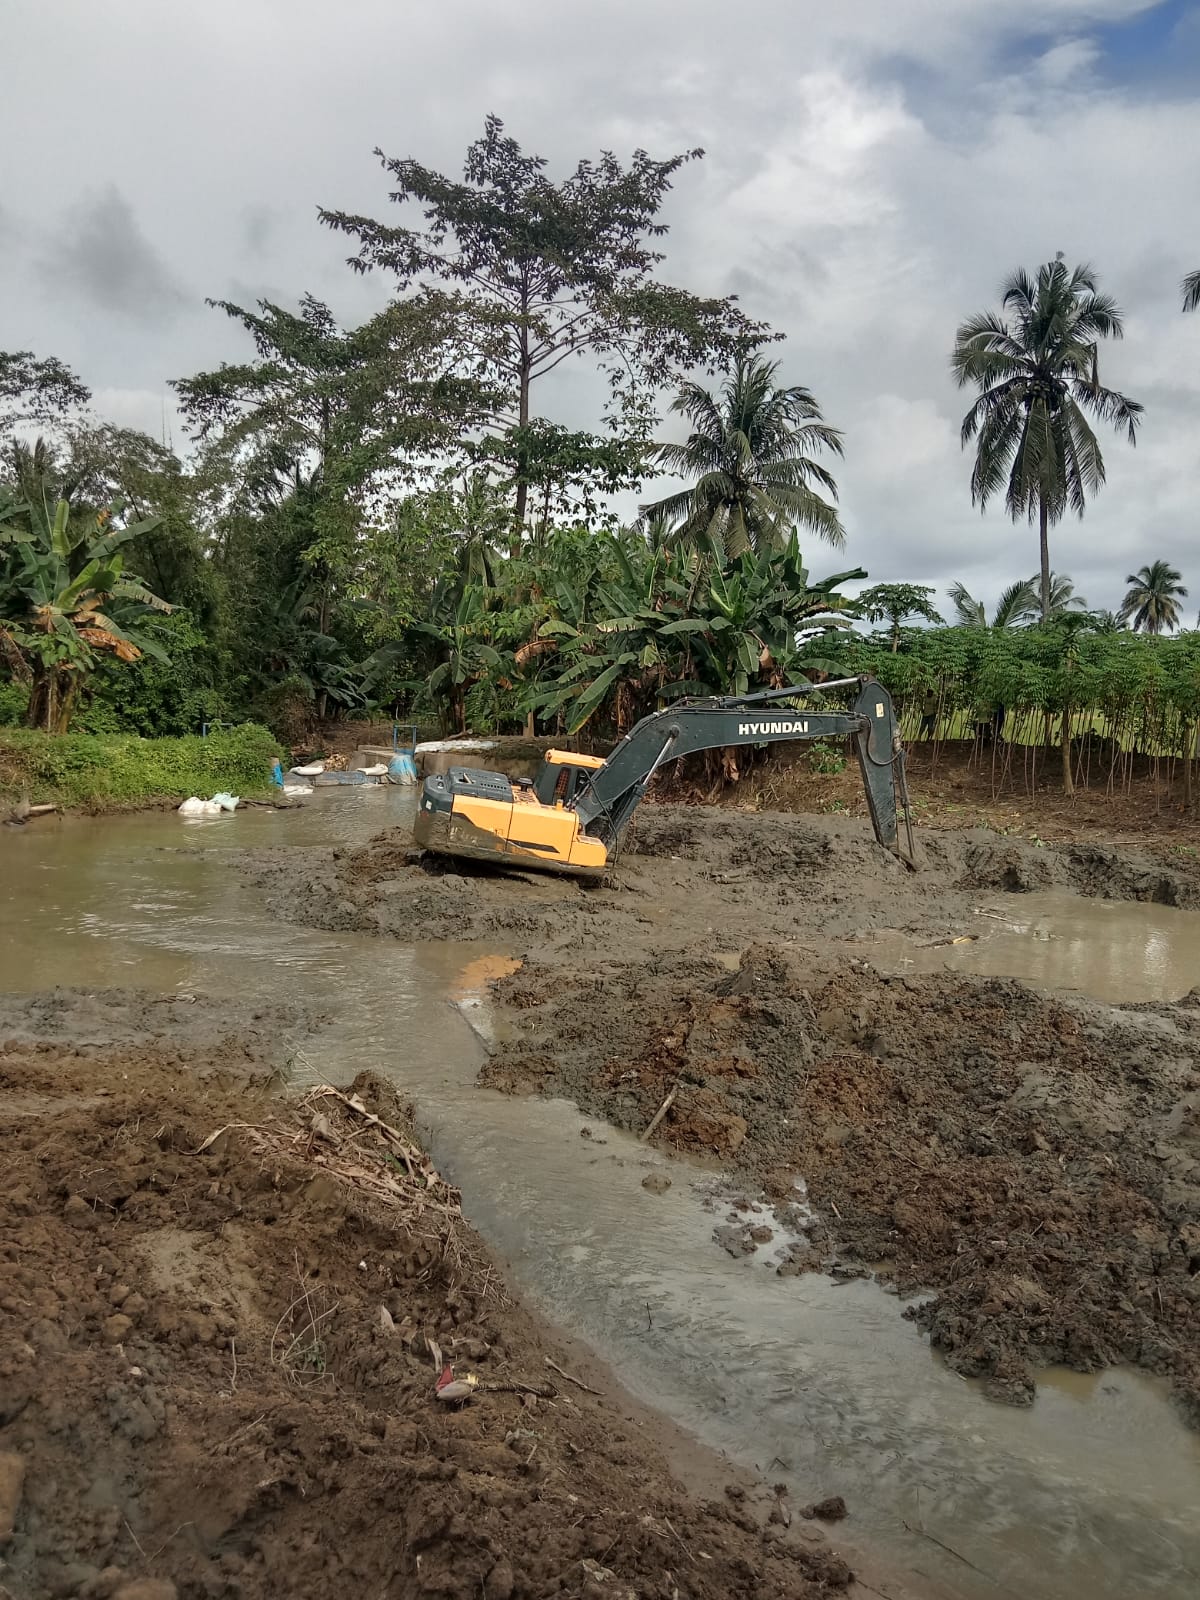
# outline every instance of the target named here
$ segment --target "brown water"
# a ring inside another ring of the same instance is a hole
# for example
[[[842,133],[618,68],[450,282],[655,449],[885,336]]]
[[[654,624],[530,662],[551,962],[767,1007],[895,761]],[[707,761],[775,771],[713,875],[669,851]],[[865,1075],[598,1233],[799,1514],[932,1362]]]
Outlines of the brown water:
[[[1115,1003],[1179,998],[1200,982],[1200,913],[1175,910],[1161,905],[1084,899],[1062,891],[1005,896],[977,907],[967,935],[946,933],[954,942],[920,942],[893,930],[880,930],[855,942],[859,953],[882,968],[923,972],[947,969],[971,974],[1012,976],[1042,987],[1079,991]]]
[[[707,1178],[558,1102],[507,1099],[475,1086],[489,1021],[478,987],[492,969],[477,946],[412,945],[297,928],[271,920],[236,868],[239,848],[359,840],[411,814],[411,795],[383,789],[318,793],[299,814],[256,812],[188,825],[171,814],[44,823],[0,835],[0,986],[21,991],[72,983],[298,998],[327,1010],[332,1023],[303,1041],[302,1074],[342,1078],[367,1065],[390,1075],[416,1097],[436,1158],[463,1190],[467,1212],[533,1300],[610,1360],[629,1388],[737,1459],[790,1482],[801,1499],[840,1491],[853,1508],[852,1537],[963,1596],[1193,1597],[1200,1572],[1200,1437],[1182,1427],[1157,1381],[1130,1372],[1045,1374],[1032,1411],[999,1408],[946,1368],[888,1295],[869,1283],[777,1278],[761,1261],[733,1261],[712,1245]],[[1037,981],[1089,981],[1111,1000],[1127,979],[1181,993],[1174,940],[1194,941],[1196,918],[1152,908],[1026,897],[1003,907],[1016,924],[1032,915],[1044,939],[999,925],[987,943],[920,952],[920,959],[980,962],[966,970],[1014,970],[1022,940],[1037,948],[1023,972]],[[646,1170],[663,1166],[675,1181],[662,1197],[640,1188]],[[1078,948],[1090,941],[1119,941],[1119,961]],[[914,1529],[958,1551],[960,1562]],[[580,1141],[585,1120],[597,1137]]]

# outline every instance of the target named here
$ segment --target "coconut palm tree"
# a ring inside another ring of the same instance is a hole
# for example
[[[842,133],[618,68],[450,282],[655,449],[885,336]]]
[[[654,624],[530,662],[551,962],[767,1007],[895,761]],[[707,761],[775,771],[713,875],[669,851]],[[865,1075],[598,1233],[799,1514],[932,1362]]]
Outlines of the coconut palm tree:
[[[1008,628],[1024,625],[1041,618],[1041,604],[1039,596],[1039,577],[1035,574],[1031,579],[1015,581],[1004,590],[998,600],[991,624],[994,628]],[[948,592],[958,625],[988,627],[985,605],[973,598],[961,582],[956,582]],[[1086,611],[1086,600],[1075,594],[1073,582],[1067,575],[1051,572],[1050,577],[1050,616],[1055,617],[1071,611]]]
[[[975,444],[971,499],[982,508],[1002,490],[1012,520],[1038,518],[1040,550],[1040,607],[1044,621],[1052,615],[1048,530],[1070,509],[1082,516],[1087,501],[1105,481],[1105,463],[1089,417],[1123,431],[1133,445],[1142,405],[1099,382],[1098,349],[1101,339],[1122,337],[1122,317],[1112,297],[1099,291],[1093,270],[1084,264],[1069,270],[1060,256],[1039,269],[1035,281],[1020,269],[1002,286],[1002,313],[980,312],[958,328],[950,365],[960,387],[976,386],[979,396],[962,421],[962,445]]]
[[[1027,580],[1018,580],[1009,585],[1000,595],[990,626],[997,628],[1009,628],[1017,626],[1028,620],[1031,608],[1037,608],[1037,599]],[[985,604],[975,599],[961,582],[955,582],[947,592],[957,625],[985,628],[989,626]]]
[[[1182,280],[1181,289],[1183,296],[1183,312],[1190,312],[1200,307],[1200,270],[1189,274]]]
[[[1128,589],[1119,613],[1122,622],[1132,621],[1133,630],[1157,634],[1178,628],[1181,620],[1179,600],[1188,596],[1187,588],[1181,584],[1181,573],[1162,560],[1156,560],[1127,576]]]
[[[803,526],[839,548],[845,537],[834,503],[838,491],[833,476],[815,456],[822,452],[843,453],[841,433],[826,423],[813,393],[801,386],[776,387],[778,365],[756,355],[737,362],[716,395],[695,382],[683,385],[671,409],[689,420],[692,430],[685,444],[660,444],[653,454],[669,473],[690,480],[691,486],[642,508],[643,519],[667,518],[671,524],[673,542],[695,544],[705,537],[731,560],[750,549],[762,552],[785,547],[791,534]]]

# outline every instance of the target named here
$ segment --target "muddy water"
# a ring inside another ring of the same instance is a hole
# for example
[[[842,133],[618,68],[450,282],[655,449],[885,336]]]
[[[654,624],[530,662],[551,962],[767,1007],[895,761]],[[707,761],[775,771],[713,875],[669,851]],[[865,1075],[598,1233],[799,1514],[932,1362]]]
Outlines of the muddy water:
[[[302,999],[329,1012],[330,1025],[298,1041],[297,1075],[341,1078],[370,1065],[414,1092],[439,1161],[463,1188],[468,1213],[534,1300],[609,1359],[632,1390],[805,1499],[841,1491],[853,1508],[852,1536],[955,1595],[1114,1600],[1132,1593],[1191,1597],[1200,1571],[1200,1437],[1182,1428],[1157,1382],[1130,1373],[1046,1374],[1031,1412],[996,1407],[944,1367],[886,1294],[869,1284],[777,1279],[764,1262],[731,1261],[712,1245],[711,1180],[591,1121],[560,1102],[509,1100],[474,1087],[488,1013],[468,991],[490,971],[477,947],[416,946],[301,929],[270,920],[237,871],[238,848],[361,838],[408,815],[411,797],[383,790],[317,795],[299,815],[258,812],[189,825],[170,815],[43,824],[0,837],[0,984],[14,991],[93,983]],[[1141,907],[1099,908],[1108,929],[1135,944],[1148,933]],[[646,1171],[663,1167],[674,1186],[657,1197],[640,1187]],[[1060,925],[1026,898],[1005,911],[1040,914],[1051,936]],[[1172,921],[1150,931],[1171,941]]]
[[[1179,998],[1200,982],[1200,912],[1175,910],[1161,905],[1084,899],[1062,892],[1021,894],[990,901],[978,907],[969,933],[950,943],[920,942],[886,929],[862,937],[858,952],[882,968],[920,972],[947,969],[971,974],[1012,976],[1041,987],[1075,990],[1115,1003]]]

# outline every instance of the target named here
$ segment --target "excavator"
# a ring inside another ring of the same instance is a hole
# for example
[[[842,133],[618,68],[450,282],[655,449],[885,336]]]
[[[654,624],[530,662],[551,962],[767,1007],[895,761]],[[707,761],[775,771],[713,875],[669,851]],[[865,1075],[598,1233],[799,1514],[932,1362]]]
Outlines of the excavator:
[[[912,865],[915,861],[904,768],[904,756],[890,695],[875,679],[861,677],[789,686],[745,695],[682,700],[639,721],[605,759],[555,749],[547,750],[538,777],[513,779],[492,771],[458,767],[423,779],[413,835],[418,846],[437,854],[481,860],[504,866],[559,872],[583,878],[602,878],[614,865],[629,821],[653,778],[665,764],[698,751],[733,746],[759,746],[794,740],[852,739],[857,754],[875,836],[881,845]],[[850,688],[856,691],[849,709],[800,710],[775,703]],[[905,826],[905,847],[899,841],[900,816]]]

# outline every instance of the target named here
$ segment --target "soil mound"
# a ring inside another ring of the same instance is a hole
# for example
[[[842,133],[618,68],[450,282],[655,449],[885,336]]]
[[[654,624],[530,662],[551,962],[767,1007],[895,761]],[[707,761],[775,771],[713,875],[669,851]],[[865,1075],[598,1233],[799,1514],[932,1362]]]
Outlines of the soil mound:
[[[783,1198],[801,1176],[820,1220],[778,1268],[844,1269],[846,1258],[875,1265],[903,1291],[936,1290],[911,1312],[960,1372],[984,1378],[1001,1399],[1032,1399],[1036,1366],[1061,1362],[1087,1372],[1124,1361],[1172,1374],[1200,1420],[1200,1010],[1195,1003],[1115,1008],[1050,999],[1011,981],[951,977],[887,978],[860,966],[824,980],[792,954],[761,946],[748,949],[734,973],[717,961],[602,962],[577,975],[532,962],[496,987],[519,1016],[519,1037],[486,1064],[484,1081],[510,1091],[571,1095],[587,1111],[642,1132],[666,1103],[654,1137],[681,1152],[717,1155]],[[793,1205],[783,1220],[799,1225]]]
[[[217,1003],[74,994],[5,1004],[0,1077],[0,1540],[4,1594],[94,1600],[257,1600],[342,1593],[455,1600],[553,1596],[819,1597],[847,1586],[849,1570],[821,1541],[806,1542],[744,1499],[696,1503],[679,1490],[619,1403],[578,1387],[546,1364],[570,1362],[501,1291],[497,1274],[415,1142],[405,1110],[382,1083],[363,1077],[350,1095],[316,1094],[300,1107],[282,1103],[242,1063],[271,1064],[262,1043],[220,1030]],[[433,1384],[443,1362],[480,1380],[465,1406],[439,1402]],[[179,1014],[193,1039],[134,1037],[138,1006],[148,1018]],[[102,1016],[122,1042],[89,1044]],[[272,1039],[282,1018],[263,1012]]]

